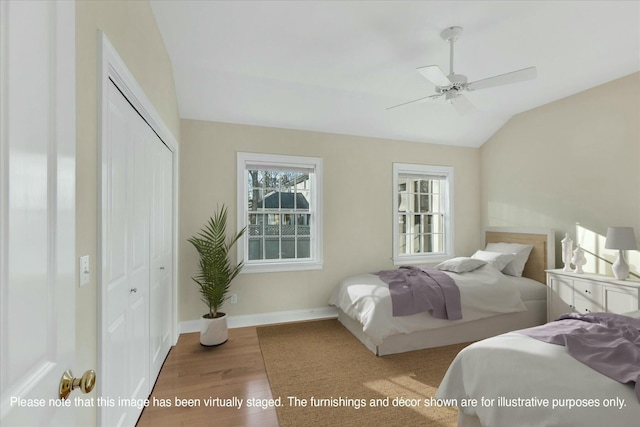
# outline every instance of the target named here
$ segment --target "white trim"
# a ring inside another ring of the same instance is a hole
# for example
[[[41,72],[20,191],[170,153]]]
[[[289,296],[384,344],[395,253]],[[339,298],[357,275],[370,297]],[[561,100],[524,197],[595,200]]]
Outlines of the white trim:
[[[338,311],[336,307],[322,307],[313,309],[273,312],[248,315],[228,316],[228,328],[236,328],[267,325],[272,324],[298,322],[314,320],[330,319],[338,317]],[[186,321],[180,322],[179,328],[180,334],[200,332],[200,320],[199,320]]]
[[[264,260],[257,262],[248,262],[247,233],[237,242],[237,260],[246,260],[241,274],[289,271],[314,270],[323,269],[323,217],[322,212],[323,204],[322,187],[323,175],[322,158],[257,153],[237,152],[237,229],[247,226],[248,204],[246,193],[248,186],[246,170],[246,165],[265,165],[265,167],[274,166],[280,168],[302,168],[314,171],[312,182],[313,190],[311,194],[311,213],[314,220],[313,229],[311,236],[311,259],[273,260]]]
[[[443,261],[452,257],[455,252],[454,247],[454,168],[449,166],[441,166],[414,164],[393,163],[392,196],[393,240],[392,258],[395,265],[413,264],[422,263],[434,263]],[[430,176],[438,176],[443,177],[446,184],[445,190],[442,192],[446,198],[445,202],[447,203],[444,219],[445,241],[445,250],[443,253],[425,254],[414,254],[400,255],[398,249],[398,242],[399,228],[397,202],[398,198],[398,175],[402,173]]]
[[[109,82],[112,81],[172,153],[173,159],[173,257],[173,286],[171,299],[172,333],[172,345],[176,344],[179,336],[178,327],[178,309],[177,305],[178,297],[178,211],[179,189],[178,176],[179,154],[178,141],[163,121],[161,117],[104,32],[98,29],[98,66],[100,74],[98,82],[98,166],[100,170],[98,177],[98,215],[97,222],[98,226],[97,241],[97,295],[99,311],[98,319],[98,343],[97,358],[98,368],[102,371],[102,359],[104,351],[102,347],[103,329],[106,316],[103,303],[106,292],[102,285],[104,281],[102,267],[105,242],[103,238],[104,229],[102,212],[106,202],[107,191],[106,186],[106,162],[107,146],[104,142],[108,140],[105,123],[108,110],[108,92]],[[98,424],[102,419],[104,411],[98,410]]]
[[[293,271],[316,270],[321,270],[323,267],[323,261],[297,261],[293,260],[289,262],[277,262],[269,263],[268,260],[263,264],[245,264],[240,274],[263,273],[274,272]]]

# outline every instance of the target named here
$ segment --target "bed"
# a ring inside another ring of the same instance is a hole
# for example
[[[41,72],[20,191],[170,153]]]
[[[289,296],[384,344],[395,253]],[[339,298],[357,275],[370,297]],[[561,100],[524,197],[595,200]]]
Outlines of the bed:
[[[387,284],[374,274],[363,274],[347,278],[332,291],[329,303],[337,307],[339,321],[370,350],[379,356],[464,342],[475,341],[510,331],[546,323],[546,269],[554,268],[555,262],[554,234],[552,230],[542,229],[488,228],[485,233],[485,244],[496,243],[525,244],[533,247],[528,257],[521,277],[508,276],[494,271],[488,265],[466,275],[478,274],[480,280],[489,280],[496,283],[499,288],[516,292],[520,308],[511,305],[501,310],[488,311],[484,306],[472,306],[474,302],[483,298],[475,290],[468,294],[466,286],[461,286],[462,308],[462,320],[448,320],[436,319],[428,313],[420,313],[400,318],[391,316],[391,303]],[[458,282],[463,275],[451,274]],[[512,303],[511,297],[506,299]]]
[[[572,357],[565,346],[548,343],[515,331],[474,343],[462,350],[451,364],[435,396],[441,404],[448,406],[458,406],[458,427],[490,426],[494,427],[529,426],[565,426],[574,425],[599,427],[607,425],[626,426],[637,425],[640,418],[640,404],[634,382],[622,383],[599,372]],[[640,318],[640,311],[627,315],[635,319]],[[635,369],[639,369],[636,358]],[[615,363],[617,369],[621,364]]]

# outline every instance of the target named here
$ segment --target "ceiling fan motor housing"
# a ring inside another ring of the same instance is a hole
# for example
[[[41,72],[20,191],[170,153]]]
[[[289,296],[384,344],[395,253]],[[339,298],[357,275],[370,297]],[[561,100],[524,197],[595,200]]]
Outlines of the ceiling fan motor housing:
[[[449,87],[442,88],[442,92],[449,94],[449,92],[456,92],[454,93],[460,92],[466,89],[467,83],[467,76],[460,74],[451,74],[447,76],[451,83]],[[454,96],[456,95],[451,94]]]

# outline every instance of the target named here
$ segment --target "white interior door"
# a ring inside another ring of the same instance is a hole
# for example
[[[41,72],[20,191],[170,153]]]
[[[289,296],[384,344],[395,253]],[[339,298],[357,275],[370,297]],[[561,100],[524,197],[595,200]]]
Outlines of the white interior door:
[[[149,392],[149,212],[147,161],[149,141],[148,127],[112,82],[108,90],[108,107],[107,122],[108,142],[105,146],[106,194],[103,194],[103,228],[102,305],[103,309],[101,374],[104,378],[101,395],[106,397],[132,399],[147,399]],[[103,408],[102,420],[105,425],[114,426],[135,425],[142,408],[135,405],[116,405],[112,407]]]
[[[151,192],[150,219],[151,223],[150,248],[151,255],[150,290],[150,335],[151,379],[156,378],[171,347],[172,339],[172,290],[173,268],[173,156],[171,152],[150,128],[150,136],[153,142],[150,146]]]
[[[1,353],[0,357],[1,395],[0,426],[45,426],[74,424],[73,399],[88,397],[73,393],[66,402],[58,398],[59,383],[64,371],[71,368],[79,376],[74,365],[75,341],[75,22],[75,4],[71,2],[13,2],[1,1],[0,7],[0,279]]]

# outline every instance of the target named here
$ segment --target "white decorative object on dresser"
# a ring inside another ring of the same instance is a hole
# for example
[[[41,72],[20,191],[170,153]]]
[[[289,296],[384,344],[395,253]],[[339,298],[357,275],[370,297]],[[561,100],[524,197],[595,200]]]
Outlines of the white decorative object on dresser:
[[[579,274],[557,270],[547,270],[547,315],[548,321],[554,320],[566,312],[575,312],[583,314],[593,312],[610,312],[620,314],[640,309],[640,281],[618,280],[603,275],[588,273]]]

